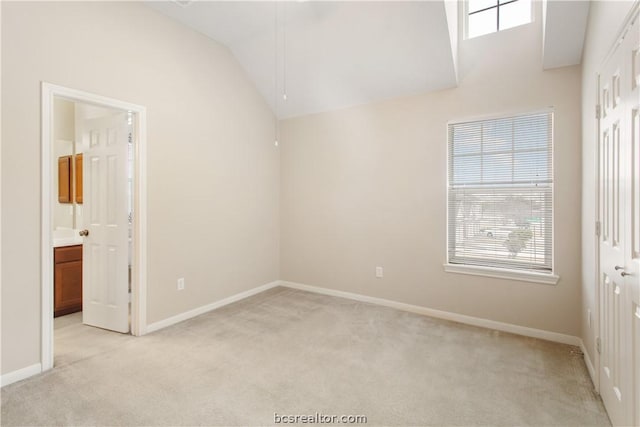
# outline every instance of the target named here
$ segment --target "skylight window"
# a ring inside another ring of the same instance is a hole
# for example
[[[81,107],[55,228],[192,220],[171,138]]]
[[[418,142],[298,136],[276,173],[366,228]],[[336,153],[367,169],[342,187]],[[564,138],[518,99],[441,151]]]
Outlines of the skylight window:
[[[531,0],[467,0],[467,37],[472,38],[500,31],[529,23],[532,21],[532,5]]]

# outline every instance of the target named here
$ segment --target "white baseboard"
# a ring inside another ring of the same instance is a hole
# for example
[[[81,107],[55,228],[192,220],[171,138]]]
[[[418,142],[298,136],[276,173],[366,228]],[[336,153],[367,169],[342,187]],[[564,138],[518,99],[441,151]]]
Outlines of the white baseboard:
[[[595,389],[596,387],[596,373],[595,369],[588,352],[587,351],[583,341],[580,338],[580,348],[583,354],[584,360],[591,379]]]
[[[35,364],[31,365],[2,375],[0,381],[1,387],[14,383],[38,374],[42,373],[42,366],[40,362]]]
[[[480,318],[403,303],[385,299],[286,281],[275,281],[270,283],[239,293],[218,301],[171,317],[148,325],[146,332],[150,333],[238,301],[279,286],[296,289],[384,306],[427,316],[500,331],[571,345],[579,346],[583,352],[586,365],[592,380],[595,385],[595,370],[581,339],[577,337],[558,333]],[[2,375],[0,381],[2,387],[41,373],[42,369],[41,362],[33,365]]]
[[[500,331],[566,344],[577,346],[581,344],[581,339],[575,336],[506,323],[480,318],[403,303],[369,296],[303,284],[285,281],[280,281],[280,286],[333,296],[380,305],[427,316]]]
[[[224,306],[252,296],[278,286],[281,282],[275,281],[270,283],[239,293],[215,302],[168,318],[148,325],[147,324],[146,333],[151,333],[197,316]]]

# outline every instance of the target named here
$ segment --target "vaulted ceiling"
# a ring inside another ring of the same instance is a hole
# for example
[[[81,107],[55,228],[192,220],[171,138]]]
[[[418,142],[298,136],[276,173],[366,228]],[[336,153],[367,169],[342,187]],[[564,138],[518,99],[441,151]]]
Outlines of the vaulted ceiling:
[[[550,1],[543,2],[544,45],[543,50],[543,65],[544,69],[558,68],[559,67],[580,64],[581,60],[589,10],[589,1]]]
[[[176,0],[172,1],[148,1],[147,5],[225,45],[235,56],[278,117],[284,118],[314,113],[400,96],[449,88],[457,85],[458,2],[450,0],[418,1],[203,1]],[[588,12],[588,2],[549,0],[549,3],[564,3],[561,7],[555,4],[544,8],[545,36],[544,45],[546,69],[580,62],[586,22],[585,4]],[[563,17],[574,12],[578,4],[585,24],[581,28],[565,21]]]

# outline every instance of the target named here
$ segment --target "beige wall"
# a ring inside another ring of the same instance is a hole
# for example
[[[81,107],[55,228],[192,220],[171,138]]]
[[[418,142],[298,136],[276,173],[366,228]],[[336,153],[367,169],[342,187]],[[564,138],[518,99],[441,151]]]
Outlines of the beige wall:
[[[2,353],[2,374],[40,362],[40,81],[45,81],[147,106],[148,121],[148,167],[149,255],[148,322],[154,322],[278,279],[278,210],[279,154],[273,145],[274,117],[233,57],[225,48],[140,4],[76,2],[66,3],[1,2],[2,11]],[[176,278],[186,277],[186,290],[176,291]]]
[[[593,249],[594,193],[593,183],[595,74],[633,2],[592,2],[582,68],[571,67],[541,72],[541,32],[532,26],[510,30],[508,38],[500,34],[459,42],[459,88],[283,121],[280,154],[273,147],[273,116],[228,51],[223,47],[141,5],[124,3],[1,3],[2,26],[2,374],[39,362],[40,354],[40,81],[47,81],[148,106],[149,176],[149,324],[279,278],[583,337],[592,356],[594,332],[587,327],[586,311],[594,307]],[[555,259],[560,282],[554,286],[445,273],[446,124],[448,120],[548,107],[555,107],[556,220]],[[186,277],[186,291],[176,292],[175,278]],[[375,280],[374,267],[383,265],[386,277]]]
[[[542,35],[538,25],[529,25],[498,34],[460,42],[459,58],[460,86],[454,89],[287,120],[282,123],[281,168],[281,279],[382,298],[421,306],[572,335],[580,333],[580,211],[581,69],[577,66],[542,72]],[[549,106],[555,108],[555,268],[561,279],[556,286],[448,273],[443,271],[446,255],[446,121],[490,114],[538,110]],[[384,279],[375,279],[375,266],[384,266]]]
[[[592,321],[596,319],[595,303],[596,293],[595,268],[596,262],[595,256],[596,186],[596,127],[595,112],[597,95],[596,86],[596,77],[600,67],[611,48],[620,29],[634,2],[630,1],[596,1],[591,3],[587,33],[583,53],[582,91],[583,95],[582,112],[582,219],[582,274],[583,278],[582,287],[581,336],[592,361],[594,361],[595,338],[597,334],[594,323],[589,328],[588,310],[591,311]]]

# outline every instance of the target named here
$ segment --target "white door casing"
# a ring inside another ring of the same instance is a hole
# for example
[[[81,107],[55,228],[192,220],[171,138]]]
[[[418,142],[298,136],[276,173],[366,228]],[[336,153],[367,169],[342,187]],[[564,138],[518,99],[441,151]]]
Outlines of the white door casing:
[[[600,361],[599,365],[600,391],[605,406],[614,425],[640,425],[640,335],[639,276],[640,250],[638,177],[640,170],[638,134],[640,130],[638,114],[640,105],[640,64],[639,60],[640,38],[636,13],[635,21],[621,38],[621,42],[607,60],[600,73],[599,92],[600,113],[599,134],[599,217],[601,224],[599,240],[599,271]]]
[[[133,188],[133,234],[131,332],[137,336],[147,333],[146,318],[147,261],[147,197],[146,174],[146,107],[139,105],[42,81],[41,104],[41,193],[42,198],[41,233],[41,348],[40,370],[45,371],[53,368],[53,259],[52,218],[55,191],[52,178],[53,105],[55,96],[70,100],[133,113],[134,139],[133,149],[134,165]]]
[[[129,333],[128,260],[128,251],[127,166],[128,156],[127,135],[127,117],[123,112],[114,115],[93,119],[87,119],[79,123],[84,153],[84,229],[89,233],[84,237],[83,248],[83,323],[89,325],[124,333]]]

